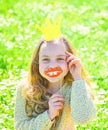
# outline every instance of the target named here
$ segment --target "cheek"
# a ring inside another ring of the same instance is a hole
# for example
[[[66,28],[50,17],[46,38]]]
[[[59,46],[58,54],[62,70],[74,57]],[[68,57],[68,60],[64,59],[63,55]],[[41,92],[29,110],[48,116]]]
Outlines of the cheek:
[[[69,67],[65,66],[64,70],[67,75],[68,72],[68,68]]]
[[[44,72],[47,66],[46,64],[40,63],[39,64],[39,71],[41,75],[44,75]]]
[[[66,61],[65,63],[65,68],[68,73],[68,65]]]
[[[42,73],[44,68],[44,65],[40,63],[39,64],[39,72]]]
[[[67,63],[63,63],[65,64],[61,64],[61,67],[66,74],[68,72],[68,68]]]
[[[64,64],[61,64],[63,68],[66,68],[64,69],[68,68],[68,66],[66,62],[62,63]]]

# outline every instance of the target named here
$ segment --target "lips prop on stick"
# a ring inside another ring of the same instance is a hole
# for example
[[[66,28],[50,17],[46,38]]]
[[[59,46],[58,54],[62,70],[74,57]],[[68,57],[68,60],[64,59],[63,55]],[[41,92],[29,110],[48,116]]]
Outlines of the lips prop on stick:
[[[63,71],[60,67],[56,67],[54,68],[48,68],[45,72],[45,74],[49,77],[56,77],[60,75]]]

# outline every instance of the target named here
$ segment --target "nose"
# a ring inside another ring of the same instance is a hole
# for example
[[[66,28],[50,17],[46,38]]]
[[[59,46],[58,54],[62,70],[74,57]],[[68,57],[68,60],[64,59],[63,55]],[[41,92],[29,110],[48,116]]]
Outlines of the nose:
[[[50,65],[48,66],[53,68],[58,66],[57,62],[55,60],[51,60],[49,64]]]

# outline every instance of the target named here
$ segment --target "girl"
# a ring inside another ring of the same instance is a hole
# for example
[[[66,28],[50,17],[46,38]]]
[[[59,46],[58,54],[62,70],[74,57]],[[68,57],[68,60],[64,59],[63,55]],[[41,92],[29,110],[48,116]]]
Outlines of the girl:
[[[16,130],[75,130],[75,125],[81,123],[79,124],[84,124],[88,122],[94,118],[96,114],[95,105],[94,107],[92,95],[89,85],[89,83],[86,76],[80,60],[76,55],[75,49],[73,47],[64,36],[60,36],[60,37],[50,41],[46,41],[45,39],[42,39],[36,48],[33,55],[30,68],[29,77],[26,81],[21,83],[18,88],[17,91],[16,101],[15,108],[15,126]]]

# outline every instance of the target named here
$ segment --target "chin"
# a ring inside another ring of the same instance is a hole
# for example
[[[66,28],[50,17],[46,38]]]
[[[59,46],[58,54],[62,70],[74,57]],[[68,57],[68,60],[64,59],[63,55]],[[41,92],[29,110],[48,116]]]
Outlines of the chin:
[[[50,77],[45,79],[49,80],[47,81],[53,83],[54,83],[62,81],[63,78],[59,77],[52,77],[54,78]]]

